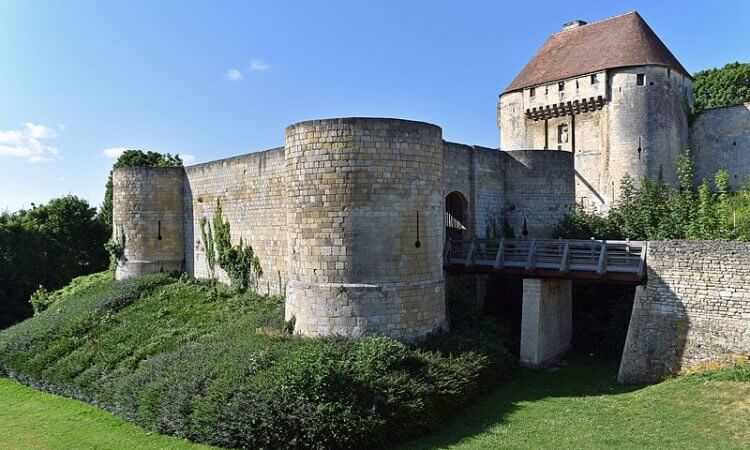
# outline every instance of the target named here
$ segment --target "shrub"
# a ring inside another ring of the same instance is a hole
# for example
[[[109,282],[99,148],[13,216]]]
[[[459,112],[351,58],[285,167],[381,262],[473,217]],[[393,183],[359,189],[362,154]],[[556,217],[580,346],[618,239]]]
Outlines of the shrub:
[[[135,280],[115,282],[110,275],[96,275],[63,294],[51,293],[59,298],[35,317],[0,333],[0,370],[13,377],[45,389],[90,401],[144,427],[206,443],[229,447],[286,448],[356,448],[389,446],[431,429],[450,417],[490,380],[496,381],[511,365],[503,331],[460,299],[450,303],[452,331],[429,337],[423,342],[410,346],[381,336],[353,340],[340,338],[314,339],[291,335],[283,318],[283,298],[244,293],[213,282],[157,275]]]
[[[729,174],[724,170],[719,170],[715,175],[713,186],[704,179],[696,191],[693,187],[694,176],[692,156],[687,150],[677,160],[678,189],[665,184],[661,174],[654,180],[644,179],[637,189],[629,177],[625,176],[622,181],[620,199],[605,215],[579,207],[564,216],[554,229],[554,237],[586,239],[592,238],[611,239],[664,240],[669,239],[719,240],[750,241],[750,183],[735,193],[729,191]]]

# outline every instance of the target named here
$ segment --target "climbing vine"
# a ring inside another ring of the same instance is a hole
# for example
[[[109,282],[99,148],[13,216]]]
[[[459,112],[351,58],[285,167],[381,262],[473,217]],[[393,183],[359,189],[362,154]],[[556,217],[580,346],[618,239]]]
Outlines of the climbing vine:
[[[126,261],[125,254],[126,234],[123,226],[120,225],[116,235],[111,238],[104,246],[110,256],[110,268],[115,268],[118,262],[122,262]]]
[[[488,213],[485,217],[485,238],[511,238],[515,237],[513,228],[510,224],[507,218],[500,219],[496,213]]]
[[[217,198],[216,209],[211,225],[206,218],[201,219],[200,225],[202,238],[206,249],[206,255],[211,277],[215,277],[215,268],[216,262],[227,273],[233,286],[242,292],[252,287],[257,291],[258,281],[263,273],[259,258],[254,254],[252,246],[245,244],[241,237],[237,246],[231,244],[231,230],[229,221],[224,221],[221,203]]]
[[[213,235],[211,227],[208,223],[207,219],[204,216],[200,221],[200,226],[201,236],[205,249],[205,253],[209,271],[209,276],[211,279],[215,279],[215,269],[216,259]]]

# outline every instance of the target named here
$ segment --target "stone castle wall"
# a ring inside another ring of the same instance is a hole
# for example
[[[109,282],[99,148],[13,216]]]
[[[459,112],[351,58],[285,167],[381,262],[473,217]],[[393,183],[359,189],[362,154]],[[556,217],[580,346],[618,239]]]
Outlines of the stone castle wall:
[[[529,238],[543,238],[550,237],[554,227],[575,204],[575,194],[573,153],[564,151],[515,150],[502,153],[506,156],[505,167],[505,214],[517,237],[522,237],[523,224],[525,220]]]
[[[125,237],[124,254],[125,261],[117,264],[116,273],[118,279],[134,277],[152,273],[176,271],[184,269],[183,194],[184,173],[182,168],[121,168],[113,170],[113,238],[120,240],[123,233]]]
[[[648,382],[658,380],[668,375],[750,356],[750,243],[684,241],[650,242],[648,252],[648,283],[637,290],[619,374],[620,382]]]
[[[444,147],[444,197],[453,192],[459,192],[467,200],[469,219],[467,225],[469,236],[485,237],[489,226],[497,225],[502,226],[502,222],[505,217],[505,166],[507,157],[496,149],[445,142]]]
[[[309,335],[330,335],[360,336],[364,334],[383,333],[401,339],[410,340],[445,327],[444,275],[442,269],[443,231],[443,145],[440,128],[430,124],[392,119],[352,118],[310,121],[291,125],[286,131],[288,270],[289,280],[286,309],[286,320],[294,318],[296,331]]]
[[[201,237],[200,221],[205,218],[210,223],[214,217],[217,201],[221,202],[223,218],[230,223],[233,244],[237,244],[241,238],[253,247],[254,252],[259,256],[264,273],[258,283],[258,291],[262,293],[282,293],[286,282],[286,252],[285,173],[284,147],[191,166],[185,168],[186,180],[184,187],[185,207],[184,211],[186,271],[197,277],[205,278],[209,276],[209,269],[205,254],[205,244]],[[230,282],[226,273],[216,265],[216,275],[221,281]]]
[[[750,103],[738,106],[712,109],[702,112],[693,125],[691,131],[691,145],[694,153],[696,174],[696,182],[700,183],[704,179],[712,181],[716,172],[722,169],[727,170],[730,176],[730,186],[732,190],[738,190],[750,177]]]
[[[466,203],[467,237],[485,237],[488,229],[500,229],[506,219],[520,238],[525,218],[530,237],[549,237],[553,227],[574,202],[572,153],[561,151],[527,151],[501,152],[495,149],[443,142],[441,128],[430,124],[396,119],[347,118],[303,122],[287,127],[284,147],[181,168],[136,168],[115,170],[114,220],[127,234],[126,260],[118,269],[118,279],[166,270],[183,270],[198,278],[214,277],[229,283],[228,275],[216,264],[213,275],[208,266],[201,222],[211,226],[220,201],[223,219],[229,222],[234,245],[242,241],[252,246],[264,271],[256,289],[261,293],[286,293],[286,319],[294,318],[297,332],[310,335],[338,334],[352,336],[381,332],[407,341],[446,327],[442,257],[445,239],[445,199],[450,192],[460,192]]]

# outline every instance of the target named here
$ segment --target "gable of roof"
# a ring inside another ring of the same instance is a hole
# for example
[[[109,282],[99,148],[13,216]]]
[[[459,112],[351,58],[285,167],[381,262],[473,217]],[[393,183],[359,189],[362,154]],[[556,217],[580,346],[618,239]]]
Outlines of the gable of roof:
[[[666,66],[675,70],[692,79],[690,75],[637,12],[628,13],[593,23],[561,31],[550,36],[538,52],[506,89],[503,93],[613,68],[650,65]]]

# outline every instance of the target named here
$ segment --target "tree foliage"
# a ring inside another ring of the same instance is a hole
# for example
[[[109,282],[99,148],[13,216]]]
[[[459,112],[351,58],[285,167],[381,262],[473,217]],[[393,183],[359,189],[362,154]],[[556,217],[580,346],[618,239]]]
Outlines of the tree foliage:
[[[135,150],[131,149],[122,153],[114,164],[112,169],[131,167],[178,167],[183,165],[183,162],[179,155],[172,155],[168,153],[163,154],[151,151],[145,152],[141,150]],[[110,234],[112,231],[112,196],[113,190],[112,171],[110,171],[105,191],[105,197],[98,214],[98,218],[106,227]]]
[[[715,68],[702,71],[695,74],[694,89],[695,108],[700,111],[709,108],[739,105],[745,102],[750,102],[750,63],[733,62],[726,65],[722,68]]]
[[[666,240],[671,239],[714,240],[729,240],[750,241],[750,183],[736,194],[729,191],[729,174],[724,170],[718,170],[712,184],[704,179],[696,191],[693,184],[694,175],[692,158],[689,152],[684,152],[677,160],[678,187],[674,188],[666,184],[660,176],[653,180],[643,179],[639,188],[635,186],[633,180],[627,176],[622,180],[620,199],[605,216],[579,207],[565,216],[553,232],[556,237],[587,239],[592,237],[604,239]]]
[[[103,270],[107,267],[108,256],[103,246],[108,236],[105,226],[95,219],[96,211],[85,200],[71,195],[54,199],[45,205],[35,206],[30,209],[0,215],[0,329],[31,315],[30,295],[40,287],[51,290],[62,287],[75,277]]]

